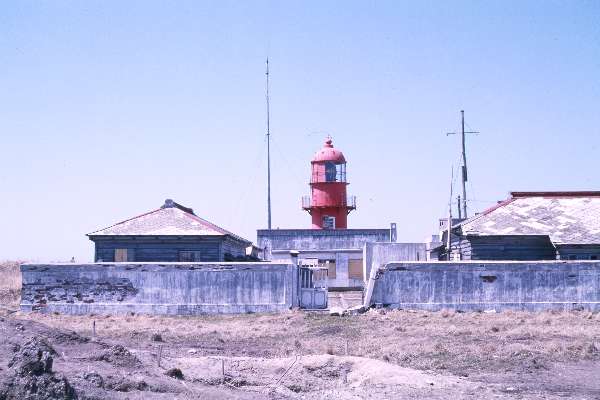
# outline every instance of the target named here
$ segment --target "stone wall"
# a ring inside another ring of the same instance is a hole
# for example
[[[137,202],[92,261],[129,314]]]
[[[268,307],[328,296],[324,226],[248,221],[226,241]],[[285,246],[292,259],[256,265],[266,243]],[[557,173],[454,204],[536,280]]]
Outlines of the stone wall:
[[[436,310],[445,308],[469,311],[502,310],[508,309],[538,311],[550,309],[561,310],[577,309],[600,310],[600,261],[491,262],[415,262],[391,263],[380,269],[378,276],[374,283],[373,293],[370,301],[371,305],[378,303],[402,308]]]
[[[22,297],[21,310],[26,311],[57,312],[71,314],[106,313],[127,313],[186,315],[217,313],[279,312],[297,305],[297,268],[294,263],[104,263],[82,264],[25,264],[21,266],[22,278]]]

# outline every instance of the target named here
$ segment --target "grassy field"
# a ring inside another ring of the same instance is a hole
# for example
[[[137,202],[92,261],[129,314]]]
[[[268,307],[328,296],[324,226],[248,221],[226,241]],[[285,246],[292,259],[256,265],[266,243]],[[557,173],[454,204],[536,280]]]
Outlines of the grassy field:
[[[600,398],[600,313],[580,311],[564,312],[545,312],[459,313],[449,310],[437,312],[379,309],[355,316],[334,317],[324,313],[309,313],[295,310],[279,314],[262,314],[195,316],[96,315],[78,316],[16,312],[19,303],[20,277],[18,262],[2,262],[0,266],[0,332],[11,332],[0,343],[0,360],[9,360],[14,346],[33,336],[47,338],[63,355],[55,360],[56,369],[70,378],[80,393],[91,394],[90,398],[141,399],[193,398],[236,399],[302,399],[309,398],[352,399],[363,398],[380,399],[399,398],[432,399],[461,398],[578,399]],[[79,371],[96,371],[109,383],[115,367],[98,360],[97,353],[113,345],[124,346],[142,361],[137,367],[119,366],[119,376],[135,376],[141,382],[154,382],[149,388],[124,391],[107,384],[99,388],[90,384]],[[164,369],[172,367],[180,368],[186,378],[184,385],[164,377]],[[0,361],[0,379],[9,368]],[[162,355],[162,364],[157,366],[158,348]]]
[[[0,305],[13,308],[18,306],[20,301],[21,276],[19,269],[20,262],[6,261],[0,263]]]
[[[367,314],[345,317],[333,317],[326,314],[295,311],[279,314],[262,314],[177,317],[133,315],[112,316],[102,315],[77,316],[15,313],[9,318],[16,323],[35,323],[45,327],[51,337],[61,330],[70,329],[85,337],[92,337],[92,325],[95,321],[97,343],[121,344],[137,355],[148,368],[156,364],[157,348],[161,347],[164,368],[179,367],[188,379],[185,384],[196,384],[198,388],[217,385],[221,389],[231,389],[229,385],[221,385],[221,359],[237,394],[246,394],[277,381],[298,357],[298,365],[290,370],[280,385],[285,393],[270,398],[314,398],[348,399],[367,398],[378,399],[401,398],[429,399],[450,398],[588,399],[600,397],[600,314],[587,312],[553,312],[531,313],[523,312],[477,313],[371,310]],[[72,343],[69,348],[81,361],[78,365],[62,364],[65,371],[99,367],[92,357],[85,356],[86,346]],[[432,388],[415,387],[415,382],[430,382],[435,382]],[[25,328],[24,333],[33,332],[34,326]]]

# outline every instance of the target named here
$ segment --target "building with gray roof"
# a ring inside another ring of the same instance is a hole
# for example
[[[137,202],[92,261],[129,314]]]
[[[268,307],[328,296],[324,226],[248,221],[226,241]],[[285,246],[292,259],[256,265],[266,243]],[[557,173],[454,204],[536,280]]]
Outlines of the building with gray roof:
[[[475,216],[453,226],[451,238],[451,259],[478,260],[539,260],[562,259],[571,260],[600,259],[600,191],[580,191],[578,192],[511,192],[511,197]],[[444,247],[440,253],[443,260],[448,258],[447,251]],[[442,240],[445,244],[447,236]]]
[[[168,198],[163,205],[157,209],[126,220],[88,234],[89,239],[95,243],[95,261],[114,262],[205,262],[247,260],[255,257],[247,257],[247,249],[252,247],[251,242],[208,221],[197,216],[192,209],[181,205]]]

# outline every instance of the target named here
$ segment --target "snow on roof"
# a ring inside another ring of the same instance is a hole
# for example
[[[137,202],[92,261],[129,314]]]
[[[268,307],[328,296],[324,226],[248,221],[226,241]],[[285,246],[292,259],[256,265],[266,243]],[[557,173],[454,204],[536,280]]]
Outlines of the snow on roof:
[[[478,215],[463,222],[459,225],[463,235],[477,235],[481,236],[504,235],[548,235],[554,244],[600,244],[600,192],[511,192],[512,198],[502,202]]]
[[[164,205],[160,208],[124,221],[119,222],[106,228],[87,234],[89,236],[153,236],[157,235],[166,236],[172,235],[177,236],[221,236],[228,235],[239,240],[250,243],[251,242],[238,236],[195,215],[192,209],[183,206],[167,198]]]

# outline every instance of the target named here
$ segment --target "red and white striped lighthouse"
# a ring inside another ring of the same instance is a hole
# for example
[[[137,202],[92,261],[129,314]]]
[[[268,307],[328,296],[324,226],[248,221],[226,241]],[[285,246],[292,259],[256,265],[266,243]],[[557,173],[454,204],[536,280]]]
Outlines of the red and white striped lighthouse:
[[[355,196],[347,197],[346,161],[342,152],[334,148],[330,137],[328,137],[322,149],[317,152],[311,162],[312,171],[310,184],[311,190],[311,196],[304,196],[302,200],[302,208],[312,216],[312,229],[347,229],[347,215],[356,208]]]

